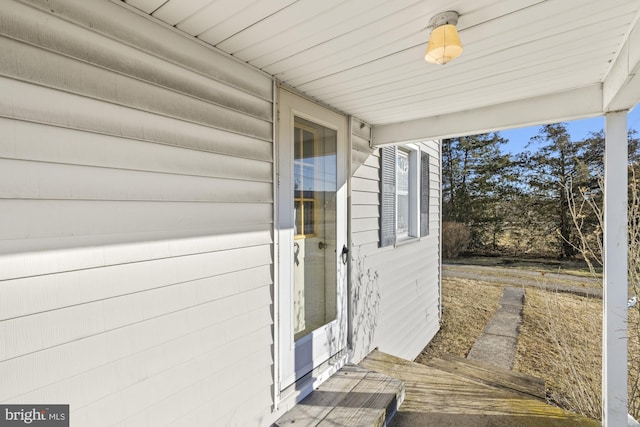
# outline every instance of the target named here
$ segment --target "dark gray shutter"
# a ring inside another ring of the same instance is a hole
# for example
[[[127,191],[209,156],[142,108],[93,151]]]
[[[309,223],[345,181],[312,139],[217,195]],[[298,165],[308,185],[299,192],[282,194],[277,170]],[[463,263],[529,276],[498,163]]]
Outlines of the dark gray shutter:
[[[429,189],[430,185],[429,168],[429,156],[426,152],[421,152],[421,157],[420,200],[420,236],[427,236],[429,233]]]
[[[381,184],[380,209],[380,245],[381,247],[395,244],[396,238],[396,170],[396,146],[382,147],[380,156],[381,162],[380,168],[381,172],[380,186]]]

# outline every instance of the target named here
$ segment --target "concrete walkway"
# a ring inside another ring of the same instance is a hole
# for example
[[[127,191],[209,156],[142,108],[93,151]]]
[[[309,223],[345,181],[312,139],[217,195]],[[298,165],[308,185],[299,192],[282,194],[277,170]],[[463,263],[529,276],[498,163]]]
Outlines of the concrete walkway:
[[[482,334],[475,343],[467,356],[467,359],[504,369],[511,370],[515,359],[517,340],[521,323],[524,294],[524,288],[505,287],[499,303],[500,307],[486,326]]]

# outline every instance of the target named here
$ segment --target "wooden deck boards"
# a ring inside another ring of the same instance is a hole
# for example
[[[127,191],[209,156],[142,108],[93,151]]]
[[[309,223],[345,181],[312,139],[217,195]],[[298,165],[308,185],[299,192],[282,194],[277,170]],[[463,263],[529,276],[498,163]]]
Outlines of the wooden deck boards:
[[[305,399],[280,418],[274,425],[279,427],[344,426],[407,427],[426,426],[520,427],[555,426],[559,427],[600,426],[598,421],[585,418],[545,403],[543,399],[544,384],[541,380],[509,371],[501,370],[455,358],[434,361],[432,365],[425,365],[402,359],[374,350],[358,366],[346,365]]]
[[[392,427],[416,426],[514,426],[599,426],[600,422],[585,418],[545,403],[537,397],[515,392],[509,388],[497,387],[497,380],[492,386],[475,379],[471,379],[461,375],[444,371],[435,367],[423,365],[395,357],[375,350],[359,364],[364,367],[397,378],[405,382],[405,400],[391,424]]]
[[[429,362],[429,366],[454,374],[458,375],[490,385],[495,386],[526,395],[544,400],[546,396],[545,384],[544,380],[524,374],[513,371],[498,368],[490,366],[477,362],[451,355],[438,359],[433,359]]]

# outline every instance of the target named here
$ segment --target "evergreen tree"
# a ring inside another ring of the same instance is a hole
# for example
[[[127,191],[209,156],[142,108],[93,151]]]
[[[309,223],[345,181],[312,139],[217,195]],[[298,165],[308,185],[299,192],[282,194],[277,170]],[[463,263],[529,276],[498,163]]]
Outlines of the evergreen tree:
[[[555,232],[557,236],[557,253],[560,258],[571,258],[576,254],[575,245],[577,244],[573,222],[569,208],[569,200],[572,196],[567,193],[589,184],[592,178],[585,156],[586,141],[572,141],[564,123],[556,123],[542,126],[536,136],[532,138],[529,145],[539,145],[535,153],[527,153],[526,171],[527,182],[535,204],[535,210],[542,216],[547,219],[548,228],[547,232]]]
[[[442,149],[443,161],[443,220],[464,223],[471,228],[471,248],[488,248],[497,249],[499,236],[502,232],[504,220],[504,210],[501,204],[504,198],[511,193],[513,180],[510,157],[500,151],[500,146],[506,142],[498,133],[491,133],[444,140]]]

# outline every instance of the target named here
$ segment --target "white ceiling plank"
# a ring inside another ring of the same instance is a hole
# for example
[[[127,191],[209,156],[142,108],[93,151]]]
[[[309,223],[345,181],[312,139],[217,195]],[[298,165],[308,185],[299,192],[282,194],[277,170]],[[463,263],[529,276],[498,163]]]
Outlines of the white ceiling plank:
[[[126,3],[130,5],[147,13],[151,13],[168,0],[125,0]]]
[[[397,2],[390,2],[386,0],[358,0],[345,2],[334,8],[314,17],[312,21],[300,23],[305,27],[301,30],[291,30],[283,32],[270,39],[266,39],[239,52],[235,55],[251,63],[256,67],[261,68],[285,59],[293,55],[314,47],[326,41],[345,34],[349,32],[396,12],[402,3]]]
[[[505,16],[534,6],[548,0],[516,0],[502,1],[498,0],[493,5],[483,5],[474,9],[468,9],[461,18],[462,18],[462,24],[466,27],[473,25],[478,25],[478,23],[483,23],[491,21],[499,17]]]
[[[373,146],[380,146],[422,140],[447,138],[513,128],[594,116],[602,114],[602,90],[600,84],[551,95],[482,108],[478,110],[463,111],[447,115],[431,117],[405,122],[373,127]]]
[[[340,46],[336,45],[336,40],[326,44],[322,51],[305,53],[294,57],[288,61],[298,61],[285,69],[266,67],[265,71],[282,77],[286,82],[295,87],[304,83],[371,62],[383,57],[413,46],[426,46],[426,35],[420,28],[423,23],[423,19],[411,19],[401,27],[388,31],[384,31],[374,37],[364,33],[358,35],[363,38],[354,43],[352,38],[341,42]],[[484,26],[475,26],[466,30],[462,28],[460,32],[464,44],[465,31],[473,41],[477,38],[474,34],[485,31],[487,27],[492,28],[491,34],[495,40],[479,39],[483,47],[467,45],[463,61],[468,61],[480,54],[477,50],[490,49],[486,54],[502,48],[506,39],[511,44],[522,44],[538,38],[545,30],[551,34],[565,32],[581,25],[577,20],[566,23],[567,19],[574,18],[570,7],[562,6],[566,16],[553,16],[542,22],[527,22],[521,11],[504,16],[498,25],[498,19]],[[313,54],[319,57],[326,57],[332,59],[323,61],[323,66],[312,63],[309,56]],[[548,13],[548,9],[537,5],[526,10],[530,13],[534,8],[537,12],[535,17],[544,12]],[[514,28],[513,32],[506,32],[506,27]],[[524,31],[522,27],[528,27],[529,31]],[[339,52],[330,53],[338,48]],[[479,28],[486,28],[480,32]],[[544,9],[541,13],[538,9]]]
[[[465,27],[477,25],[489,13],[510,14],[533,3],[532,0],[521,0],[506,2],[495,2],[495,0],[486,0],[482,2],[469,3],[445,1],[435,2],[429,2],[428,7],[423,1],[400,10],[393,14],[382,16],[379,20],[370,23],[371,27],[356,25],[353,31],[336,38],[328,38],[324,43],[306,51],[302,54],[270,65],[264,69],[268,72],[278,74],[302,65],[309,65],[309,60],[313,57],[326,56],[333,51],[332,57],[337,57],[336,53],[349,50],[344,56],[349,59],[364,51],[375,51],[395,39],[402,41],[401,50],[419,43],[424,43],[425,48],[428,35],[426,28],[428,21],[435,13],[448,9],[459,10],[462,14],[461,18],[466,24],[459,23],[459,28],[462,32]],[[402,34],[416,37],[403,40]],[[371,37],[372,31],[375,37]],[[378,52],[379,57],[383,54]]]
[[[355,110],[352,114],[375,125],[380,125],[409,120],[418,119],[422,117],[432,117],[451,114],[461,111],[469,111],[502,104],[516,102],[534,97],[546,96],[567,90],[568,84],[549,85],[547,80],[542,79],[534,83],[497,94],[492,89],[476,89],[466,98],[451,102],[448,98],[435,99],[430,102],[414,104],[370,112]],[[486,99],[490,99],[493,104],[487,104]]]
[[[169,0],[151,14],[155,17],[173,26],[182,21],[186,18],[196,13],[209,4],[217,0]]]
[[[568,32],[558,30],[551,34],[546,34],[541,28],[538,32],[535,23],[522,29],[522,33],[538,34],[538,37],[529,36],[525,39],[515,40],[516,34],[502,33],[498,25],[490,35],[485,33],[485,38],[469,43],[464,43],[465,49],[464,55],[445,67],[427,65],[417,59],[422,57],[424,46],[420,45],[377,60],[365,63],[361,65],[308,82],[296,85],[299,90],[306,92],[312,92],[323,95],[318,89],[324,89],[335,92],[342,91],[344,86],[352,87],[351,82],[360,85],[368,81],[374,82],[380,76],[379,84],[385,84],[384,78],[402,73],[408,68],[419,69],[428,74],[454,74],[456,69],[463,68],[474,68],[485,72],[484,67],[491,69],[500,66],[501,62],[497,62],[492,66],[486,62],[486,58],[493,58],[497,52],[508,49],[517,49],[516,56],[531,49],[529,45],[536,46],[549,40],[562,46],[571,41],[591,37],[595,34],[607,34],[607,38],[612,37],[620,37],[610,25],[614,23],[618,28],[625,28],[620,23],[619,16],[615,16],[606,21],[609,25],[600,22],[600,32],[596,33],[577,23],[578,29]],[[470,40],[476,40],[475,29],[469,29],[467,35]],[[512,47],[504,46],[503,39],[512,40]],[[610,58],[599,58],[605,65]],[[602,55],[603,51],[593,52],[594,56]],[[549,29],[558,28],[554,23]],[[614,51],[608,54],[613,57]],[[523,62],[529,62],[525,58]]]
[[[216,46],[223,41],[261,21],[294,3],[297,0],[258,0],[239,12],[214,26],[199,34],[200,39]]]
[[[426,9],[421,3],[398,11],[366,26],[358,28],[346,34],[329,40],[301,53],[272,64],[263,68],[266,72],[276,75],[284,75],[285,79],[305,78],[310,72],[333,69],[347,62],[354,64],[367,62],[367,59],[362,60],[363,55],[368,54],[369,59],[376,59],[399,50],[407,48],[417,44],[426,43],[428,39],[426,28],[429,19],[434,13],[432,9]],[[454,9],[456,5],[447,5],[446,1],[440,0],[438,6],[442,8],[448,6]],[[320,64],[313,62],[313,58],[327,58]],[[290,81],[295,86],[298,82]]]
[[[394,118],[401,117],[405,114],[410,114],[414,118],[420,115],[428,116],[440,114],[447,114],[459,110],[477,109],[483,105],[493,105],[503,102],[511,102],[532,97],[547,95],[572,88],[580,87],[573,73],[567,72],[552,81],[548,76],[544,75],[534,78],[530,78],[523,81],[515,80],[506,85],[476,87],[471,90],[449,93],[444,92],[437,96],[432,96],[425,99],[414,98],[410,101],[401,102],[397,105],[386,105],[383,101],[379,106],[359,107],[354,111],[363,116],[374,124],[393,122]],[[377,116],[376,121],[371,118]]]
[[[228,18],[243,10],[251,4],[254,0],[235,0],[232,2],[214,1],[205,6],[177,24],[178,28],[192,35],[197,36],[214,26],[224,21]]]
[[[396,83],[377,87],[375,92],[369,92],[338,98],[322,97],[325,102],[341,105],[346,109],[356,105],[360,107],[375,106],[393,106],[395,102],[403,103],[410,99],[417,97],[421,99],[433,97],[441,94],[455,98],[456,93],[461,95],[475,88],[492,86],[497,90],[508,90],[514,83],[521,84],[541,78],[549,80],[559,79],[563,75],[572,75],[575,83],[581,85],[600,81],[601,74],[596,74],[592,71],[594,58],[588,55],[575,55],[568,57],[557,58],[552,63],[544,62],[529,65],[520,63],[513,63],[513,65],[492,74],[483,74],[463,73],[466,75],[429,81],[428,76],[419,76],[414,79],[407,79],[409,82],[400,81]]]
[[[492,106],[504,103],[515,102],[533,97],[549,95],[567,90],[569,83],[549,84],[548,79],[542,79],[519,86],[514,85],[512,89],[496,93],[495,88],[478,88],[467,94],[468,96],[463,98],[459,97],[452,99],[448,97],[435,98],[425,102],[417,102],[393,107],[376,109],[375,111],[370,111],[358,109],[351,111],[354,115],[375,125],[392,123],[398,121],[411,120],[419,118],[450,114],[459,111],[465,111],[479,109],[485,106]],[[490,99],[491,104],[486,101]]]
[[[426,46],[427,38],[418,28],[424,22],[424,16],[408,23],[407,26],[395,28],[374,36],[366,32],[362,32],[358,35],[358,39],[354,39],[355,36],[350,36],[348,43],[346,43],[336,52],[337,46],[330,44],[324,44],[313,50],[313,52],[307,51],[290,58],[290,66],[286,66],[280,62],[264,68],[266,72],[283,78],[294,87],[329,75],[337,73],[375,61],[386,56],[393,55],[397,52],[417,46]],[[314,57],[325,58],[325,60],[314,64],[310,63]]]
[[[421,29],[423,18],[406,21],[402,27],[389,29],[373,37],[368,33],[360,33],[356,44],[350,38],[338,46],[335,40],[323,47],[323,51],[315,52],[318,57],[327,56],[321,67],[309,60],[310,51],[290,59],[298,62],[285,70],[274,67],[265,67],[265,71],[282,77],[286,82],[295,87],[304,83],[371,62],[407,48],[420,45],[426,46],[426,34]],[[468,62],[480,55],[485,55],[505,47],[505,40],[511,45],[524,44],[540,38],[540,34],[554,34],[567,32],[593,22],[611,17],[618,17],[621,12],[614,7],[600,5],[581,20],[576,18],[576,14],[572,7],[567,6],[565,1],[555,14],[540,22],[528,21],[524,11],[518,11],[495,20],[485,25],[476,25],[466,29],[461,27],[460,36],[465,46],[465,53],[457,62]],[[545,2],[524,10],[536,17],[550,14]],[[477,44],[465,42],[465,37],[475,40]],[[477,33],[484,33],[486,38],[479,38]],[[330,51],[340,49],[330,55]]]
[[[270,38],[286,29],[305,21],[312,19],[316,15],[336,7],[342,0],[325,0],[321,1],[313,0],[300,0],[285,8],[238,33],[219,43],[217,46],[221,49],[231,54],[234,54],[266,38]]]
[[[351,112],[373,124],[389,123],[398,120],[402,120],[405,115],[411,119],[423,116],[428,116],[478,108],[484,105],[493,105],[504,102],[511,102],[532,97],[545,95],[573,88],[579,87],[573,73],[568,72],[552,80],[544,75],[534,79],[527,79],[526,84],[521,81],[515,80],[507,85],[500,85],[497,91],[495,86],[477,87],[471,90],[452,93],[443,93],[436,97],[430,97],[426,99],[416,99],[391,106],[381,102],[379,106],[355,107]],[[337,108],[341,108],[341,104],[330,104]]]
[[[567,67],[571,66],[573,61],[580,61],[583,57],[593,62],[598,60],[593,56],[593,50],[612,49],[616,47],[616,38],[603,38],[598,35],[593,35],[587,40],[581,38],[564,44],[567,51],[571,52],[570,57],[563,51],[549,49],[558,41],[551,41],[540,46],[534,50],[513,48],[499,52],[492,56],[479,59],[473,68],[465,68],[459,72],[436,75],[427,71],[432,69],[428,64],[424,63],[401,74],[389,75],[387,79],[381,82],[355,84],[348,87],[337,87],[333,90],[310,91],[314,96],[322,98],[326,103],[340,103],[354,101],[360,105],[364,105],[371,101],[380,102],[384,94],[392,94],[395,98],[410,93],[416,93],[417,87],[445,89],[461,85],[480,84],[487,84],[486,79],[498,78],[504,81],[505,77],[516,78],[512,73],[533,68],[539,73],[550,65],[563,60]],[[603,70],[599,71],[589,67],[591,79],[599,79]],[[526,59],[533,59],[536,61],[528,63]]]

